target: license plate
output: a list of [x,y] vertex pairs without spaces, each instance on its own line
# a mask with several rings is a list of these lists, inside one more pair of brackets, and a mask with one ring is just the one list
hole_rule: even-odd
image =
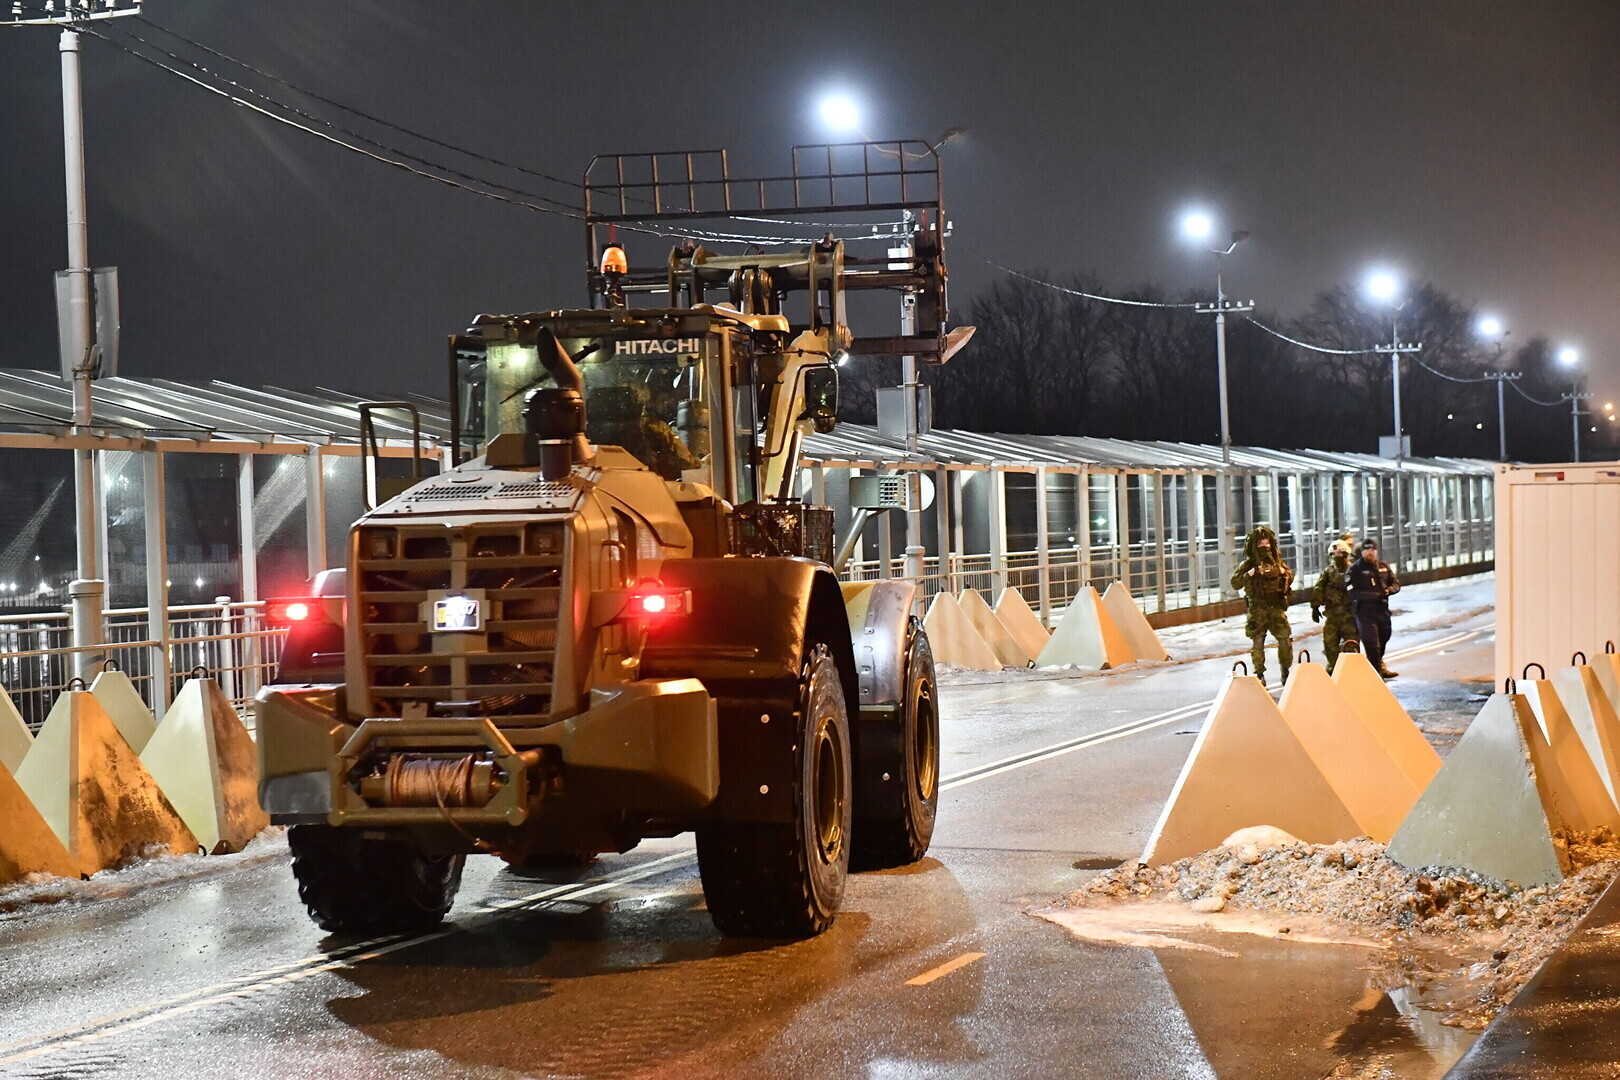
[[434,600],[432,612],[432,629],[436,632],[467,632],[480,630],[482,623],[480,602],[473,597],[452,596]]

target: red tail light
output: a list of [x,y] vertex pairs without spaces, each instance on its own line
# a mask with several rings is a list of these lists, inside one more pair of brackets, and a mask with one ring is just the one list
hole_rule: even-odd
[[691,594],[689,590],[677,588],[667,588],[654,583],[643,583],[633,590],[623,615],[626,618],[649,620],[690,614],[692,606]]
[[315,597],[299,597],[295,598],[281,598],[267,601],[265,611],[265,620],[268,625],[275,628],[282,628],[319,622],[327,622],[323,598]]

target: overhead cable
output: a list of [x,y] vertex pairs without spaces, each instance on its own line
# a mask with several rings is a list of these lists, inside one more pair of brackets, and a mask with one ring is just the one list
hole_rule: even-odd
[[1549,407],[1562,405],[1564,399],[1560,399],[1551,401],[1543,401],[1533,396],[1519,386],[1517,380],[1506,380],[1513,389],[1522,397],[1528,401],[1538,406]]
[[1389,351],[1375,348],[1359,349],[1338,349],[1316,345],[1295,339],[1260,322],[1251,315],[1245,315],[1246,320],[1262,331],[1288,343],[1318,353],[1344,356],[1377,354]]
[[1180,303],[1156,302],[1128,299],[1094,294],[1063,286],[1034,277],[1009,268],[991,260],[986,260],[988,264],[1012,276],[1055,291],[1078,297],[1114,304],[1140,307],[1170,309],[1193,309],[1200,306],[1196,303]]

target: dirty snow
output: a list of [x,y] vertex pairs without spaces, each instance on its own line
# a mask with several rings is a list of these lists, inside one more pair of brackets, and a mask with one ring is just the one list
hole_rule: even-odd
[[[1243,633],[1245,617],[1241,615],[1162,629],[1157,634],[1172,658],[1168,661],[1143,661],[1100,672],[1093,669],[1057,668],[981,671],[940,664],[941,681],[949,685],[978,685],[1003,682],[1105,676],[1117,671],[1128,671],[1195,662],[1224,656],[1247,657],[1250,643]],[[1400,648],[1402,635],[1450,627],[1495,609],[1495,574],[1486,573],[1406,586],[1391,602],[1393,648]],[[1313,659],[1319,659],[1321,626],[1310,621],[1308,604],[1297,604],[1289,609],[1296,649],[1310,650]]]
[[1182,936],[1196,931],[1284,934],[1379,947],[1373,975],[1390,989],[1416,986],[1423,994],[1422,1008],[1439,1013],[1443,1024],[1480,1030],[1565,939],[1620,869],[1620,839],[1602,828],[1593,834],[1568,837],[1566,844],[1574,873],[1560,884],[1526,889],[1459,871],[1432,868],[1412,872],[1386,859],[1384,846],[1366,838],[1326,845],[1238,842],[1158,868],[1129,863],[1099,876],[1040,915],[1090,940],[1155,947],[1219,947]]
[[216,855],[155,853],[150,857],[133,860],[122,867],[99,872],[86,879],[63,878],[45,874],[32,874],[19,881],[0,885],[0,919],[19,916],[40,905],[91,903],[124,897],[149,889],[185,880],[207,877],[269,862],[285,861],[289,858],[285,827],[271,826],[254,838],[239,852],[227,855]]

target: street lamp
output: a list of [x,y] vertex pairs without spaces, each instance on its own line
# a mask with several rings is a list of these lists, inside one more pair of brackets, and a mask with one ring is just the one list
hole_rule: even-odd
[[1180,220],[1180,233],[1185,240],[1205,249],[1214,256],[1216,275],[1216,299],[1211,303],[1196,304],[1196,311],[1215,314],[1221,450],[1223,467],[1217,488],[1217,525],[1220,538],[1217,558],[1221,589],[1228,588],[1232,541],[1229,482],[1227,471],[1231,463],[1231,445],[1225,327],[1227,312],[1252,312],[1254,304],[1230,301],[1225,296],[1221,260],[1249,235],[1246,231],[1233,231],[1228,246],[1218,247],[1212,239],[1216,232],[1215,218],[1205,210],[1194,208],[1184,212]]
[[1407,302],[1403,280],[1399,274],[1389,268],[1373,268],[1364,279],[1364,294],[1373,304],[1391,308],[1392,331],[1389,352],[1391,362],[1392,380],[1394,443],[1395,459],[1399,468],[1405,457],[1401,420],[1400,371],[1399,361],[1401,354],[1419,351],[1419,345],[1402,345],[1398,336],[1398,315]]
[[1496,382],[1498,412],[1499,460],[1505,462],[1507,458],[1504,387],[1506,382],[1518,379],[1521,373],[1502,370],[1500,364],[1505,345],[1505,339],[1510,333],[1499,318],[1491,314],[1485,314],[1480,317],[1476,324],[1476,333],[1482,339],[1495,345],[1495,359],[1498,369],[1485,374]]
[[823,125],[832,131],[842,134],[858,134],[862,124],[862,111],[858,102],[852,94],[844,91],[830,91],[821,98],[817,107],[817,113]]
[[1572,462],[1580,463],[1580,419],[1581,415],[1580,402],[1593,395],[1581,392],[1579,377],[1580,354],[1577,349],[1569,345],[1563,345],[1555,352],[1555,359],[1560,366],[1571,372],[1571,391],[1560,396],[1570,401],[1571,407],[1572,435]]

